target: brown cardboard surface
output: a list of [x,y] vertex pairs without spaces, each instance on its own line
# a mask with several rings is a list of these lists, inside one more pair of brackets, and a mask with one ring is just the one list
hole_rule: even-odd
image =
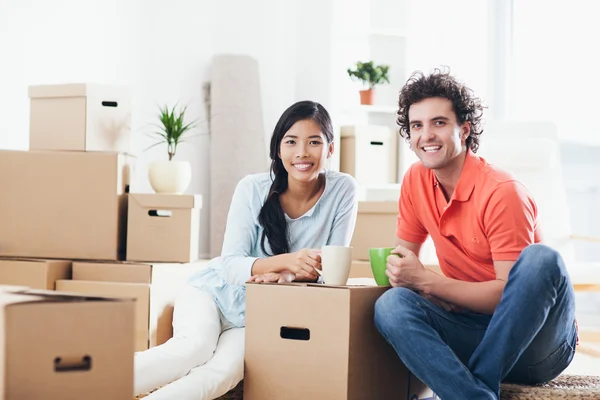
[[353,258],[357,260],[369,261],[369,248],[378,247],[394,247],[395,243],[398,209],[398,205],[397,201],[385,201],[383,202],[359,202],[357,219],[351,245],[353,248]]
[[[370,264],[370,261],[356,260],[352,260],[351,270],[349,278],[374,278]],[[444,275],[439,265],[425,264],[425,267],[432,270],[440,275]]]
[[135,299],[135,318],[134,329],[135,351],[140,351],[148,348],[148,326],[149,314],[150,288],[148,284],[134,283],[112,282],[77,281],[73,280],[58,280],[56,283],[56,290],[87,295],[102,296],[129,299]]
[[0,379],[0,398],[12,400],[47,399],[76,400],[84,399],[91,400],[101,399],[130,400],[133,392],[133,337],[126,332],[133,332],[133,301],[104,299],[87,296],[66,296],[56,292],[19,290],[6,291],[2,290],[0,294]]
[[108,282],[143,283],[149,284],[152,283],[152,264],[129,263],[123,262],[119,263],[105,262],[91,262],[75,261],[73,264],[73,280],[101,281]]
[[65,260],[54,260],[22,259],[0,258],[0,284],[9,285],[15,285],[29,287],[35,289],[39,289],[54,290],[56,280],[63,279],[71,279],[71,261]]
[[[382,399],[399,398],[404,393],[408,393],[408,372],[394,352],[377,331],[374,325],[373,318],[375,300],[389,288],[370,286],[327,287],[323,285],[299,284],[284,285],[266,284],[247,284],[245,380],[244,398],[249,400],[282,399]],[[309,340],[293,340],[284,338],[287,332],[310,334]]]
[[356,260],[352,260],[352,263],[349,278],[373,278],[373,275],[369,261]]
[[124,258],[126,241],[127,207],[127,193],[133,158],[118,153],[86,152],[0,151],[0,181],[5,195],[0,196],[0,218],[2,225],[0,232],[0,256],[9,256],[42,258],[115,260]]
[[128,88],[116,86],[81,84],[66,84],[62,85],[42,85],[29,87],[30,107],[30,150],[76,151],[110,151],[126,153],[130,153],[131,137],[131,100]]
[[149,339],[147,346],[152,347],[162,344],[172,337],[173,332],[172,325],[172,319],[175,299],[192,274],[206,267],[210,260],[200,260],[192,263],[157,263],[149,264],[122,262],[73,262],[73,280],[82,280],[102,282],[118,282],[141,283],[149,284],[149,309],[148,314],[149,320],[145,321]]
[[200,221],[200,210],[202,206],[202,197],[198,195],[184,195],[148,194],[131,193],[129,198],[128,219],[127,250],[126,259],[130,261],[165,262],[191,262],[198,259]]

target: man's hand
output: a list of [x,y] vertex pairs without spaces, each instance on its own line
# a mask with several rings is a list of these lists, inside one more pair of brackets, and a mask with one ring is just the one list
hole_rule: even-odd
[[420,284],[424,276],[427,271],[416,255],[411,251],[404,247],[399,245],[393,250],[391,255],[387,257],[386,272],[392,287],[404,287],[419,291]]

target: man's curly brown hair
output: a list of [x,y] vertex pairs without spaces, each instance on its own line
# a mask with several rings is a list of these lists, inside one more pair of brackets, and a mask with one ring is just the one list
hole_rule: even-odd
[[399,96],[399,106],[397,122],[400,128],[400,134],[407,142],[410,138],[409,109],[411,105],[428,98],[438,97],[450,100],[458,122],[460,126],[466,121],[470,121],[470,134],[466,141],[466,146],[476,153],[479,147],[479,137],[483,131],[482,126],[483,106],[481,100],[475,96],[473,91],[458,81],[448,73],[437,68],[428,76],[419,71],[413,73],[402,89]]

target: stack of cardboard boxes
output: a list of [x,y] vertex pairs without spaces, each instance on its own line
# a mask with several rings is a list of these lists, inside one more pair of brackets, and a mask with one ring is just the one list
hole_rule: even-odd
[[[0,151],[0,285],[21,285],[30,289],[9,286],[0,291],[0,318],[4,317],[4,341],[0,348],[8,378],[0,386],[6,397],[11,392],[17,398],[42,398],[27,388],[22,374],[11,380],[20,367],[7,350],[14,343],[30,340],[40,344],[30,344],[32,358],[23,357],[20,361],[31,367],[36,361],[54,363],[53,373],[48,376],[48,386],[62,387],[66,392],[55,398],[91,398],[94,388],[93,398],[131,399],[133,352],[165,342],[171,335],[171,320],[174,297],[189,276],[204,266],[206,262],[198,260],[201,195],[130,194],[130,183],[136,158],[130,155],[131,129],[131,101],[127,88],[84,84],[30,86],[30,151]],[[86,387],[86,379],[72,378],[86,372],[95,375],[89,380],[97,383]],[[31,382],[40,382],[41,375],[31,372]],[[42,321],[49,323],[33,331]],[[102,383],[113,389],[101,389]],[[37,390],[51,390],[42,385]]]

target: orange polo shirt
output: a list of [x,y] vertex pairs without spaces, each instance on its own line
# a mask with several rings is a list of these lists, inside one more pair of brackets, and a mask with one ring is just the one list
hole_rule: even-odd
[[469,150],[456,188],[448,203],[432,170],[428,169],[420,162],[411,166],[403,180],[399,202],[399,214],[397,220],[397,236],[409,242],[422,243],[431,235],[442,271],[448,277],[465,281],[477,282],[495,279],[493,261],[516,261],[525,246],[542,241],[538,225],[536,204],[525,187],[508,173],[493,166]]

